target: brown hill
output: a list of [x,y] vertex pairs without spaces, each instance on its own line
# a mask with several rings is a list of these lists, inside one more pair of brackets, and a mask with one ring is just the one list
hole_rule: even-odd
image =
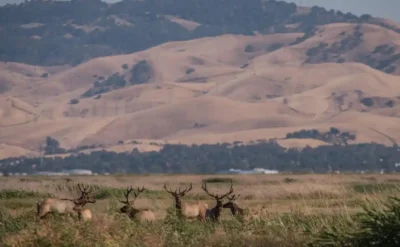
[[[141,52],[125,55],[98,58],[74,67],[42,67],[11,63],[1,63],[0,88],[5,88],[0,95],[0,158],[18,155],[35,155],[47,136],[57,139],[63,148],[74,148],[82,145],[103,144],[107,150],[124,151],[136,148],[142,151],[156,150],[167,141],[171,143],[209,143],[243,141],[248,142],[264,139],[277,138],[280,144],[289,147],[331,145],[327,141],[310,139],[282,139],[289,133],[307,129],[317,129],[324,132],[333,127],[356,135],[354,142],[375,142],[387,144],[400,140],[399,129],[400,89],[399,76],[383,73],[388,67],[395,74],[400,72],[398,60],[392,58],[398,53],[400,41],[399,34],[379,26],[336,23],[320,27],[315,34],[301,42],[293,43],[304,34],[298,33],[247,36],[230,35],[179,42],[171,42]],[[141,144],[132,140],[146,139]],[[368,59],[370,66],[364,65]]]

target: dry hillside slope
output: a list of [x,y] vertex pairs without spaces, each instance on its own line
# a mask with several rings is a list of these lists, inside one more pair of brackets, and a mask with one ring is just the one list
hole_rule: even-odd
[[[399,78],[400,59],[395,59],[400,47],[400,35],[380,26],[336,23],[319,27],[313,36],[300,42],[294,42],[304,34],[298,33],[247,36],[231,35],[168,43],[132,54],[97,58],[74,67],[43,67],[12,63],[1,63],[0,86],[0,144],[0,158],[19,155],[37,155],[38,148],[48,135],[57,139],[63,148],[74,148],[81,145],[104,144],[108,150],[125,151],[137,146],[142,151],[158,149],[148,144],[154,142],[187,143],[248,142],[263,139],[277,138],[280,144],[289,147],[331,145],[320,140],[306,139],[284,139],[287,133],[307,129],[326,131],[333,127],[356,134],[356,140],[350,142],[375,142],[389,144],[400,139],[400,90]],[[130,142],[138,139],[146,139],[142,146]]]

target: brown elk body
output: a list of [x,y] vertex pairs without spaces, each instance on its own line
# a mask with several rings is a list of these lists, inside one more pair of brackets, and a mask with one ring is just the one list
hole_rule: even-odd
[[45,199],[41,202],[37,202],[37,216],[41,219],[45,218],[49,213],[53,213],[56,212],[60,214],[64,214],[71,215],[74,213],[73,209],[75,205],[76,204],[72,201],[66,199],[49,198]]
[[87,209],[82,209],[78,211],[78,216],[80,220],[87,221],[92,219],[92,214],[90,209],[86,208]]
[[[64,199],[50,198],[44,199],[41,203],[37,202],[37,216],[41,219],[45,218],[48,214],[57,212],[57,213],[72,216],[76,211],[79,216],[83,206],[87,203],[95,203],[96,201],[88,197],[89,192],[87,190],[87,186],[86,188],[82,185],[78,184],[78,188],[79,188],[81,192],[81,196],[77,199]],[[90,217],[91,219],[91,212]]]
[[231,179],[231,183],[230,190],[226,193],[222,195],[214,194],[209,192],[207,188],[207,186],[205,182],[202,184],[202,188],[209,196],[213,197],[216,201],[216,205],[212,208],[207,210],[206,218],[215,221],[219,221],[221,213],[223,206],[223,200],[224,198],[232,193],[233,193],[232,181]]
[[207,204],[206,204],[202,202],[193,202],[195,203],[184,202],[183,204],[181,198],[192,189],[192,184],[190,184],[190,188],[185,188],[182,192],[181,188],[177,189],[173,192],[172,190],[167,188],[166,184],[164,184],[164,189],[174,197],[175,201],[175,207],[179,215],[179,216],[183,217],[187,219],[194,219],[196,218],[204,222],[205,222],[206,218],[206,213],[208,208]]
[[134,192],[134,199],[131,201],[129,201],[129,195],[133,190],[132,186],[131,188],[127,188],[127,192],[123,195],[125,195],[125,200],[120,200],[121,203],[125,204],[124,206],[120,208],[120,212],[126,214],[132,219],[137,220],[141,222],[151,222],[155,221],[155,216],[152,210],[148,209],[137,209],[133,207],[134,203],[137,198],[139,194],[145,190],[143,186],[142,189],[137,188],[137,192]]

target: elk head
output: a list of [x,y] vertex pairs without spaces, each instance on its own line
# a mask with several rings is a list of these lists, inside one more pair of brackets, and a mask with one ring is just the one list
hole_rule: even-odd
[[223,208],[229,208],[231,211],[233,215],[242,215],[244,214],[244,210],[240,208],[239,207],[235,202],[240,196],[241,195],[237,195],[233,194],[227,197],[227,198],[229,201],[227,203],[223,204]]
[[203,182],[202,187],[203,190],[210,196],[215,198],[217,202],[217,206],[218,206],[222,207],[222,203],[223,199],[232,193],[233,193],[233,186],[232,181],[231,179],[231,184],[230,189],[227,193],[220,195],[211,193],[208,191],[206,182]]
[[172,191],[170,188],[168,189],[165,183],[164,186],[163,188],[166,189],[164,190],[174,196],[176,203],[176,207],[177,209],[181,209],[181,197],[185,196],[186,194],[187,193],[192,190],[192,182],[189,187],[190,188],[185,188],[183,191],[179,186],[179,189],[175,189],[175,191]]
[[[146,190],[145,189],[144,187],[140,188],[138,186],[137,191],[135,191],[134,190],[131,185],[130,189],[128,186],[126,193],[124,193],[125,199],[126,200],[120,200],[121,203],[125,204],[125,206],[121,207],[120,210],[121,213],[129,213],[133,207],[135,201],[139,195],[141,193]],[[134,191],[133,193],[134,197],[130,202],[129,197],[129,196],[132,191]]]
[[74,199],[71,201],[73,201],[75,205],[73,208],[74,211],[80,211],[83,207],[85,205],[88,203],[94,203],[97,201],[89,195],[92,193],[92,189],[88,190],[88,186],[85,187],[83,184],[78,184],[78,187],[81,193],[81,195],[78,199]]
[[223,208],[232,208],[234,204],[235,205],[236,205],[235,201],[241,196],[239,195],[236,196],[235,194],[231,194],[233,195],[227,196],[228,202],[224,204],[223,203]]

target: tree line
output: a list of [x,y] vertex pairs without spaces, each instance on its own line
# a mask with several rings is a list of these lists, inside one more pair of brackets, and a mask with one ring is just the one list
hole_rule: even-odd
[[140,152],[136,149],[125,153],[120,153],[105,151],[94,151],[89,154],[79,153],[64,157],[55,157],[31,158],[21,157],[5,159],[0,161],[0,171],[4,173],[11,172],[19,172],[32,173],[42,171],[61,171],[65,169],[88,169],[98,173],[136,173],[140,174],[151,173],[214,173],[232,168],[241,169],[263,168],[277,170],[281,172],[310,172],[323,173],[331,171],[379,171],[383,169],[387,172],[399,171],[395,164],[400,161],[400,149],[396,146],[390,147],[374,143],[320,146],[315,148],[307,147],[301,150],[290,148],[285,148],[279,145],[274,141],[263,141],[247,145],[239,143],[231,144],[176,145],[169,144],[164,146],[160,151]]

